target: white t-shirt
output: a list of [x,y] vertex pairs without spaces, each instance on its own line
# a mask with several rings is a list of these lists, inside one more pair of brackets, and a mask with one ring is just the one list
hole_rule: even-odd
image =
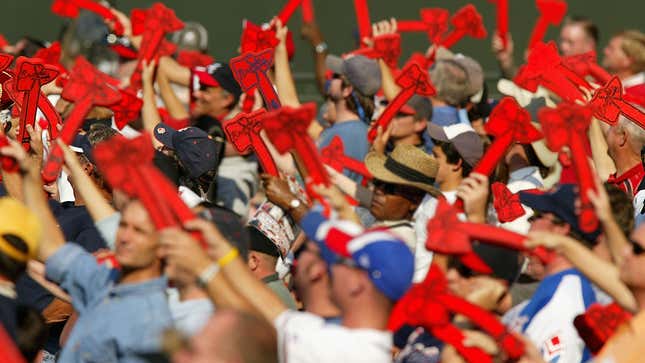
[[339,363],[343,362],[354,363],[388,363],[392,362],[391,348],[394,341],[390,332],[371,329],[351,329],[338,325],[328,324],[320,317],[310,313],[287,310],[278,316],[274,322],[278,337],[278,350],[281,363]]

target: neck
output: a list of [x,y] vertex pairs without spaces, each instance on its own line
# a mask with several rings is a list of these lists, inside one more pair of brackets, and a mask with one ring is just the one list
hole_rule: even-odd
[[641,163],[640,156],[630,152],[631,153],[626,153],[621,157],[617,157],[615,161],[616,171],[616,175],[619,176],[628,171],[637,165]]
[[305,290],[300,298],[306,311],[321,317],[335,317],[341,315],[340,309],[334,304],[333,304],[329,298],[329,294],[327,290],[321,286],[315,285],[310,285]]
[[566,260],[565,258],[558,256],[551,262],[545,268],[545,270],[546,276],[553,275],[568,269],[573,268],[573,265]]
[[439,190],[443,192],[452,191],[456,190],[461,183],[462,179],[461,176],[458,177],[455,175],[447,178],[441,182],[439,184]]
[[633,289],[632,287],[632,291],[637,302],[638,308],[642,311],[645,306],[645,288],[641,288]]
[[158,264],[153,265],[155,266],[139,269],[135,269],[129,270],[125,269],[123,270],[121,279],[119,281],[120,284],[131,283],[137,283],[144,282],[160,277],[161,273]]
[[621,71],[617,71],[613,74],[616,76],[622,81],[623,81],[635,75],[631,70],[619,70]]
[[357,329],[365,329],[386,330],[390,312],[390,308],[381,306],[376,303],[370,301],[363,303],[358,303],[345,310],[343,313],[343,320],[342,325],[348,328]]
[[181,287],[177,287],[179,294],[179,301],[195,300],[205,298],[207,298],[207,294],[202,290],[193,284],[189,284]]
[[335,102],[336,114],[336,119],[333,123],[340,123],[350,121],[355,121],[359,118],[357,114],[351,111],[346,108],[346,104],[344,100],[339,101]]

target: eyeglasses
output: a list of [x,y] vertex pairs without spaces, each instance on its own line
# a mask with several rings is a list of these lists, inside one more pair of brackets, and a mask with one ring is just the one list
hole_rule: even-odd
[[630,242],[632,246],[632,251],[634,256],[642,255],[644,252],[645,254],[645,248],[642,246],[637,242],[631,239],[629,239]]

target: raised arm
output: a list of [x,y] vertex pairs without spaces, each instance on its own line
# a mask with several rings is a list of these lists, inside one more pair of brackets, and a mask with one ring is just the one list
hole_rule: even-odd
[[189,112],[180,100],[173,89],[167,74],[163,68],[160,65],[157,70],[157,76],[156,80],[159,88],[159,92],[162,99],[170,116],[176,119],[185,119],[190,117]]
[[150,133],[155,148],[161,147],[161,143],[154,138],[154,130],[156,126],[161,120],[161,118],[156,105],[156,96],[153,83],[154,70],[156,65],[155,61],[153,61],[148,65],[144,60],[142,73],[143,95],[142,118],[144,130]]
[[191,73],[189,68],[181,65],[177,61],[172,58],[168,56],[164,56],[159,59],[159,66],[170,82],[176,83],[185,86],[190,87],[190,79]]
[[308,40],[312,48],[314,60],[316,84],[321,95],[325,96],[326,70],[326,57],[328,53],[327,45],[324,40],[323,36],[318,25],[314,22],[304,23],[301,29],[301,35]]
[[279,42],[275,49],[274,57],[275,79],[278,95],[281,103],[286,106],[295,107],[301,106],[300,104],[288,59],[288,55],[286,45],[287,27],[282,24],[280,20],[276,18],[275,23],[277,28],[276,33]]

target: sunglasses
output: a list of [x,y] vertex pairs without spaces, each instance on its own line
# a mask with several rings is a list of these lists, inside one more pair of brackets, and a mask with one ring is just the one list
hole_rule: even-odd
[[637,242],[631,239],[629,239],[630,242],[632,246],[632,251],[633,255],[638,256],[643,254],[644,252],[645,254],[645,248],[642,246]]

